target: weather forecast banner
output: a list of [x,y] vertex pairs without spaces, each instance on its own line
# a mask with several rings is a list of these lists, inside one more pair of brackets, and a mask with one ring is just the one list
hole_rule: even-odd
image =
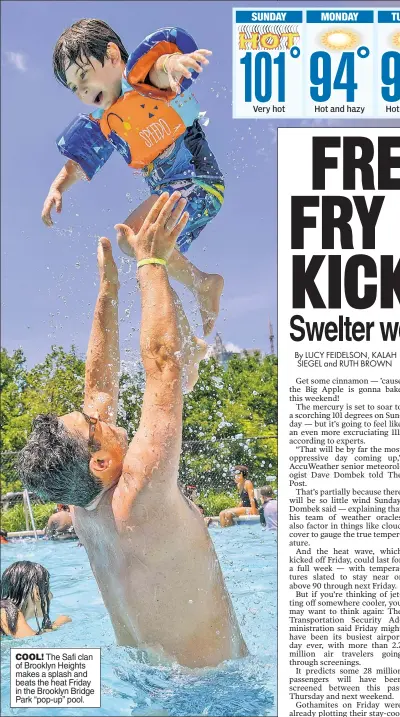
[[233,8],[233,118],[350,118],[355,119],[377,117],[400,118],[400,9],[383,8],[379,9],[364,8],[346,9],[265,9]]

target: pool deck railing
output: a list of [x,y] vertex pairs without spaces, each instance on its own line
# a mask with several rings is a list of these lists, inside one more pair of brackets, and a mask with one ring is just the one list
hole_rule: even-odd
[[35,537],[35,532],[37,536],[42,536],[46,533],[44,529],[36,529],[36,531],[32,530],[18,531],[11,532],[7,532],[7,537],[11,538],[16,537]]

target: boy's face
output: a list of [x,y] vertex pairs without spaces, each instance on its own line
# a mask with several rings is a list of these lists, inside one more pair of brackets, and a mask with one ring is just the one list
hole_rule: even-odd
[[119,49],[114,43],[109,43],[107,51],[107,55],[104,59],[104,65],[98,60],[93,57],[87,58],[82,58],[79,65],[74,63],[66,67],[66,79],[68,88],[72,90],[84,104],[94,106],[100,109],[107,109],[114,103],[121,93],[121,82],[124,66],[121,57]]

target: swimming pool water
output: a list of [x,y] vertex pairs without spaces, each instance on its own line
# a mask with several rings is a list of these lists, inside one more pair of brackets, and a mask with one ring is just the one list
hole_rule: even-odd
[[230,661],[217,668],[191,671],[178,666],[154,666],[147,664],[143,653],[133,648],[117,647],[110,621],[91,571],[85,550],[75,542],[61,543],[25,540],[2,547],[2,572],[10,564],[18,560],[28,560],[41,563],[49,570],[54,598],[51,605],[51,619],[62,613],[69,615],[73,621],[57,631],[29,639],[29,646],[67,648],[102,647],[102,682],[101,709],[10,708],[9,648],[27,645],[27,640],[2,640],[2,715],[70,716],[165,715],[188,717],[198,715],[217,717],[276,716],[276,654],[277,650],[276,589],[277,582],[276,569],[277,558],[276,533],[262,530],[259,524],[240,525],[224,530],[212,526],[210,530],[250,656],[242,660]]

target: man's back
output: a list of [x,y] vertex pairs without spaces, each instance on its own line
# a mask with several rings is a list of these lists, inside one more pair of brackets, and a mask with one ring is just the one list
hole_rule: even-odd
[[51,515],[48,521],[46,528],[46,534],[53,537],[65,534],[67,534],[71,531],[72,533],[72,517],[69,511],[59,511]]
[[74,522],[81,542],[85,545],[91,565],[111,618],[119,644],[145,647],[149,652],[190,667],[217,665],[224,660],[238,658],[248,653],[239,629],[211,540],[201,515],[184,497],[177,487],[172,487],[167,495],[147,485],[137,496],[128,519],[123,522],[116,517],[113,507],[113,490],[108,491],[93,512],[76,507]]

